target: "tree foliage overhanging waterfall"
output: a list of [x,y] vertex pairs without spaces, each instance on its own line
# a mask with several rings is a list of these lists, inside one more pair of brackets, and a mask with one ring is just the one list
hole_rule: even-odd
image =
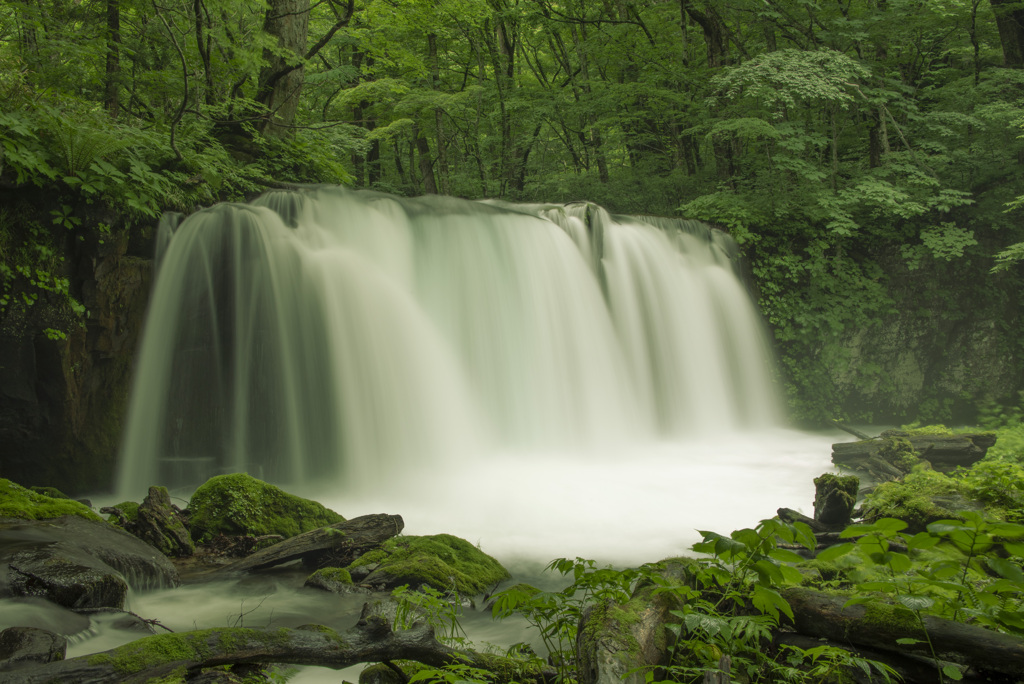
[[125,494],[157,482],[187,486],[219,472],[244,471],[276,482],[367,481],[410,463],[441,464],[479,455],[493,448],[583,449],[665,437],[680,438],[722,428],[771,425],[778,421],[769,350],[756,312],[734,268],[729,237],[698,222],[615,216],[592,204],[514,205],[430,197],[409,200],[376,193],[321,188],[267,194],[250,204],[220,204],[181,221],[169,216],[161,223],[159,269],[141,349],[120,462],[119,487]]

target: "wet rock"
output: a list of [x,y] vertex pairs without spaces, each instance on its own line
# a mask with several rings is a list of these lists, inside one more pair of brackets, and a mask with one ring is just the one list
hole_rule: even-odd
[[11,669],[22,665],[41,664],[63,660],[66,654],[67,642],[66,637],[47,630],[31,627],[11,627],[0,631],[0,671]]
[[111,525],[74,516],[44,521],[10,521],[0,524],[0,597],[40,597],[67,608],[82,609],[105,607],[123,609],[129,587],[136,590],[176,586],[179,582],[177,572],[165,557],[148,544]]

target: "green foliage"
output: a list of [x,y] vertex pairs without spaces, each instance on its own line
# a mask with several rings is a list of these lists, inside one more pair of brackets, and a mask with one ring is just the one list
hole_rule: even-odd
[[[877,607],[891,597],[896,603],[912,613],[918,625],[916,630],[927,642],[927,634],[921,616],[927,614],[974,623],[1020,635],[1024,633],[1021,609],[1024,605],[1024,572],[1019,559],[1024,548],[1024,525],[991,520],[977,511],[960,512],[961,519],[945,519],[930,523],[925,531],[911,534],[903,520],[883,518],[869,524],[851,525],[840,536],[856,540],[826,549],[816,557],[823,562],[843,560],[857,593],[847,604],[864,604]],[[906,552],[895,550],[895,542],[906,548]]]
[[209,541],[220,534],[231,535],[259,535],[278,534],[286,538],[344,520],[341,516],[316,502],[289,494],[275,486],[263,482],[243,473],[237,473],[212,477],[197,489],[189,503],[191,534],[197,543]]

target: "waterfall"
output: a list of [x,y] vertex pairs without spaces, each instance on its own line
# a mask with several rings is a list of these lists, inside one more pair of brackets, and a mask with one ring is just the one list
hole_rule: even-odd
[[402,199],[384,194],[333,188],[314,188],[292,192],[274,191],[249,204],[224,204],[160,223],[158,271],[140,351],[119,463],[118,490],[127,497],[153,484],[195,486],[216,473],[242,471],[275,483],[331,482],[363,486],[412,468],[444,469],[512,449],[581,451],[779,424],[770,357],[760,320],[734,268],[735,247],[726,234],[696,222],[612,215],[594,204],[522,205],[433,197]]

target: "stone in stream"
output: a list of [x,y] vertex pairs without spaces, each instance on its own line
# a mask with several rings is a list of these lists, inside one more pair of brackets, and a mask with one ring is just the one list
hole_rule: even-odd
[[47,630],[31,627],[11,627],[0,631],[0,681],[4,680],[3,671],[30,664],[43,664],[64,659],[67,648],[67,639],[63,636]]

